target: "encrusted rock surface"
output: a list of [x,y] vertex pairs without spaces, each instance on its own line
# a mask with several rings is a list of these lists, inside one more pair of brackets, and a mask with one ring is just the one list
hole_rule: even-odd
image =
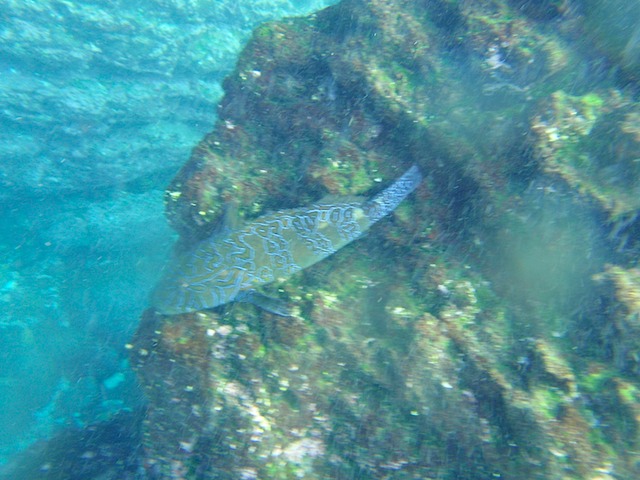
[[[257,29],[226,84],[216,127],[199,145],[166,192],[169,220],[187,245],[217,229],[230,202],[247,219],[276,208],[304,205],[327,194],[356,195],[375,192],[410,164],[418,163],[427,176],[422,188],[391,217],[373,228],[369,235],[284,284],[269,288],[297,305],[295,316],[284,319],[239,303],[211,312],[165,318],[148,311],[131,346],[132,362],[148,392],[151,413],[144,429],[147,464],[161,478],[482,478],[581,479],[631,478],[638,475],[638,385],[632,376],[635,343],[607,333],[622,322],[635,332],[634,270],[604,265],[606,261],[630,265],[639,246],[632,235],[639,205],[626,188],[639,182],[636,165],[622,164],[624,188],[618,188],[602,156],[600,131],[614,127],[625,148],[613,162],[630,162],[629,151],[635,151],[634,107],[612,80],[584,73],[592,58],[571,47],[569,40],[584,25],[565,2],[545,2],[535,9],[526,2],[382,1],[348,0],[309,17],[265,24]],[[574,146],[587,136],[595,142],[578,152]],[[602,325],[594,335],[595,318]]]

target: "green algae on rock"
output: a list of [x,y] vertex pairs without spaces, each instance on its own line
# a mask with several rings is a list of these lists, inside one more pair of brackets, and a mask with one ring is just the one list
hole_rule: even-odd
[[[168,217],[187,245],[207,236],[218,224],[230,200],[247,220],[274,210],[313,202],[327,194],[361,195],[394,178],[402,165],[419,164],[427,187],[367,237],[346,247],[345,256],[331,257],[272,289],[297,303],[295,315],[283,319],[238,303],[218,311],[163,317],[146,314],[132,348],[132,358],[153,403],[153,424],[146,424],[147,457],[165,477],[181,475],[188,478],[430,478],[463,479],[517,478],[577,480],[639,475],[633,431],[640,427],[632,406],[639,388],[606,352],[576,351],[572,342],[591,334],[590,314],[608,330],[616,327],[616,315],[597,306],[621,302],[614,293],[598,290],[589,273],[602,271],[604,260],[598,250],[608,243],[584,198],[585,173],[578,169],[579,185],[562,170],[568,163],[548,149],[550,125],[580,139],[605,126],[617,104],[576,72],[589,61],[546,23],[543,12],[514,8],[523,2],[348,0],[309,17],[266,24],[258,28],[226,83],[217,126],[200,144],[167,191]],[[590,192],[602,213],[634,211],[626,206]],[[180,363],[193,382],[164,381],[171,363]],[[633,107],[628,105],[616,125],[623,133],[633,127]],[[583,86],[586,93],[573,97],[562,93],[567,84]],[[179,427],[190,408],[202,416]],[[606,405],[623,405],[620,415],[607,416]],[[608,376],[600,383],[593,375],[603,364]],[[198,391],[200,403],[193,404],[184,389]],[[546,115],[545,105],[556,106],[562,115]],[[615,385],[616,392],[600,391],[601,385]],[[172,401],[178,405],[175,420],[170,415]],[[545,2],[559,12],[559,3]]]
[[640,373],[640,268],[624,268],[619,265],[606,265],[604,271],[594,276],[595,280],[603,287],[605,298],[611,296],[617,300],[610,306],[612,319],[612,325],[605,326],[609,328],[608,332],[602,332],[603,341],[614,357],[617,368],[628,373]]
[[569,183],[571,187],[596,199],[609,214],[613,222],[635,215],[640,208],[640,165],[637,160],[640,156],[640,111],[632,98],[615,90],[600,92],[591,92],[581,96],[572,96],[560,90],[552,94],[548,106],[542,109],[532,127],[538,136],[536,148],[544,160],[544,168],[551,173],[557,173]]

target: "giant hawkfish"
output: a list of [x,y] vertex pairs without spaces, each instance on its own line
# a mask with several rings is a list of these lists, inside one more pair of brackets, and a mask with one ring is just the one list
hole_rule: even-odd
[[361,236],[376,222],[394,210],[421,182],[422,176],[418,167],[414,165],[386,189],[368,200],[358,197],[335,197],[322,200],[309,206],[283,210],[267,214],[223,235],[217,233],[198,243],[190,250],[175,256],[152,294],[151,301],[153,307],[161,314],[178,314],[208,309],[236,301],[250,301],[279,314],[286,315],[287,311],[274,303],[269,304],[255,289],[261,285],[283,280],[325,258]]

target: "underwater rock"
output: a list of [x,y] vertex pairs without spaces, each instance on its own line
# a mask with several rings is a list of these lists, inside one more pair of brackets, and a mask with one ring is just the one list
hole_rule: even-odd
[[145,450],[145,465],[151,475],[169,478],[187,462],[183,460],[192,456],[210,414],[210,387],[208,379],[212,358],[205,326],[207,317],[199,314],[178,317],[161,323],[159,317],[151,312],[146,312],[134,338],[127,348],[131,350],[131,366],[138,374],[149,404],[143,423],[143,443]]
[[141,409],[134,412],[120,412],[108,421],[100,422],[88,426],[83,429],[70,429],[60,432],[51,439],[37,443],[9,463],[0,467],[0,478],[8,480],[28,480],[32,479],[45,480],[132,480],[141,478],[141,423],[144,413]]
[[[207,236],[218,227],[229,203],[236,205],[241,217],[254,217],[267,211],[311,203],[326,194],[360,195],[398,176],[398,166],[420,161],[435,181],[433,186],[449,207],[439,213],[452,219],[476,214],[488,207],[486,195],[493,196],[499,187],[534,171],[537,163],[527,155],[517,156],[512,153],[530,149],[526,142],[530,114],[538,98],[558,89],[565,82],[584,83],[580,67],[587,62],[558,38],[546,34],[525,20],[497,22],[491,19],[512,12],[502,1],[464,3],[442,1],[433,3],[403,2],[398,5],[353,3],[329,8],[309,17],[262,25],[255,32],[232,75],[225,80],[225,96],[220,105],[217,127],[200,143],[167,190],[166,201],[170,224],[190,243]],[[344,19],[344,12],[355,10],[354,25]]]
[[640,110],[632,97],[615,90],[605,91],[593,91],[581,96],[573,96],[561,91],[553,92],[548,103],[541,108],[532,127],[537,136],[536,149],[544,161],[544,167],[548,172],[560,175],[572,188],[595,198],[608,213],[612,222],[623,220],[636,216],[640,206],[640,165],[636,159],[640,157]]
[[623,75],[636,83],[640,80],[640,5],[636,2],[629,2],[625,0],[614,0],[604,3],[597,0],[584,0],[580,6],[584,15],[584,31],[587,39],[591,41],[598,52],[604,52],[609,60],[622,68]]
[[[256,29],[226,85],[215,129],[203,139],[165,193],[169,221],[182,237],[177,249],[186,249],[224,226],[229,211],[249,220],[272,211],[313,203],[326,195],[373,195],[413,163],[421,166],[426,186],[363,239],[281,284],[271,284],[266,292],[294,303],[293,316],[281,317],[234,302],[216,310],[164,316],[148,310],[130,347],[132,363],[149,397],[149,417],[143,425],[147,471],[161,478],[442,478],[449,479],[532,478],[592,479],[612,474],[630,478],[638,475],[638,458],[632,436],[637,422],[630,414],[638,387],[604,358],[587,351],[578,359],[570,341],[589,329],[575,317],[591,313],[579,302],[594,295],[595,285],[581,273],[598,271],[605,259],[582,256],[582,246],[606,244],[579,187],[554,171],[537,146],[541,106],[563,97],[562,86],[586,87],[600,80],[583,73],[589,61],[545,24],[544,14],[514,8],[523,2],[346,0],[314,15],[265,24]],[[537,189],[534,178],[563,184],[563,209],[574,218],[591,218],[581,226],[588,240],[574,251],[571,241],[559,245],[572,251],[565,258],[579,258],[585,268],[569,271],[570,289],[529,292],[527,271],[516,294],[497,272],[506,256],[501,236],[525,247],[538,232],[526,222],[542,205],[534,199],[557,193],[552,187]],[[592,133],[601,104],[586,96],[587,107],[576,122]],[[617,392],[600,391],[590,379],[604,361]],[[607,415],[607,405],[625,405],[621,416]],[[523,266],[515,255],[511,267],[516,273]],[[598,318],[611,326],[611,314]]]
[[303,7],[294,7],[288,0],[248,1],[148,1],[143,6],[125,1],[68,1],[45,0],[38,2],[3,2],[0,6],[0,16],[5,20],[0,35],[0,55],[3,60],[3,72],[0,81],[0,141],[0,199],[9,199],[18,192],[24,195],[53,195],[72,192],[89,193],[97,188],[116,187],[142,179],[158,187],[169,181],[194,143],[208,130],[214,121],[215,107],[222,94],[221,81],[231,69],[252,27],[259,22],[322,7],[328,3],[324,0],[305,2]]
[[[616,367],[624,371],[637,375],[640,371],[640,270],[636,268],[624,268],[618,265],[607,265],[603,272],[594,276],[595,280],[603,287],[603,297],[610,301],[612,324],[603,325],[610,331],[602,331],[603,340],[606,344],[613,357]],[[618,302],[611,302],[612,298]]]

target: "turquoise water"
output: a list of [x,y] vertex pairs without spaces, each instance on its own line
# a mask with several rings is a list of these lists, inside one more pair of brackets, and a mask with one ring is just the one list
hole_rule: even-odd
[[[56,1],[0,3],[0,256],[0,478],[258,478],[631,479],[640,475],[640,272],[638,264],[640,249],[640,4],[626,0],[345,2],[338,8],[310,19],[313,29],[292,21],[251,31],[265,21],[313,12],[336,1]],[[208,236],[224,238],[242,222],[282,209],[378,194],[415,162],[426,177],[414,194],[362,238],[285,282],[265,282],[267,299],[288,302],[293,316],[280,316],[240,302],[182,317],[163,317],[148,309],[148,296],[180,235],[179,251]]]

